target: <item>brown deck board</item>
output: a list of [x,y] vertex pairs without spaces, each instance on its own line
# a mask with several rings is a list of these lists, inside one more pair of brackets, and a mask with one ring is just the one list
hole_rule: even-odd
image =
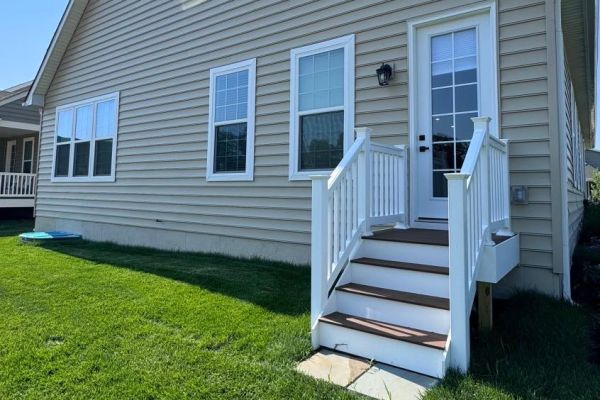
[[349,283],[338,287],[335,289],[343,292],[383,299],[401,302],[428,307],[449,310],[449,299],[440,297],[420,294],[400,291],[376,287],[353,283]]
[[349,315],[337,312],[321,317],[320,321],[326,323],[360,331],[385,337],[428,347],[440,350],[444,350],[446,345],[447,335],[424,331],[364,318]]
[[373,232],[373,235],[369,236],[363,236],[363,239],[411,243],[444,246],[448,246],[448,231],[444,230],[422,229],[417,229],[413,228],[407,229],[395,229],[386,229]]
[[402,262],[378,259],[371,258],[367,257],[360,257],[362,258],[353,259],[352,262],[362,264],[390,268],[414,271],[419,272],[431,273],[445,275],[449,275],[449,268],[437,266]]

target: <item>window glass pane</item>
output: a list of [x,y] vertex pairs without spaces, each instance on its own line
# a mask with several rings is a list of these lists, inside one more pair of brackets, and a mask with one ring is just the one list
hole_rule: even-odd
[[456,145],[456,163],[457,163],[456,167],[459,171],[461,169],[469,147],[470,142],[468,141],[466,142],[457,142]]
[[75,133],[75,140],[88,140],[91,138],[92,126],[92,105],[87,105],[77,108],[76,112]]
[[30,161],[25,161],[23,164],[23,173],[31,173],[32,171],[32,162]]
[[432,72],[431,82],[432,88],[447,86],[452,85],[452,61],[443,61],[441,62],[436,62],[432,64]]
[[58,118],[56,130],[57,140],[58,143],[68,141],[70,141],[72,136],[73,118],[73,110],[69,110],[65,111],[60,111],[58,114]]
[[476,46],[476,32],[475,27],[467,30],[456,32],[454,34],[454,57],[457,58],[458,57],[471,56],[475,55],[477,51]]
[[477,84],[472,85],[458,86],[455,89],[455,112],[475,111],[478,109],[477,102]]
[[455,84],[460,84],[476,82],[477,80],[477,74],[476,57],[472,56],[474,57],[469,57],[456,59],[454,64],[455,78]]
[[307,170],[332,169],[338,165],[343,156],[344,124],[344,111],[308,115],[300,116],[300,147],[299,170]]
[[24,151],[23,149],[24,154],[23,159],[26,160],[30,160],[32,159],[33,149],[33,142],[31,141],[25,141],[24,144]]
[[55,162],[55,177],[63,177],[68,176],[69,168],[69,157],[70,147],[69,143],[64,145],[57,145],[56,149]]
[[223,122],[247,118],[248,98],[248,70],[238,71],[216,77],[215,99],[215,122]]
[[446,116],[439,116],[433,117],[432,125],[433,129],[432,140],[433,142],[440,141],[452,140],[454,137],[453,115],[448,115]]
[[470,118],[478,117],[478,113],[468,113],[464,114],[456,114],[456,140],[470,140],[472,137],[474,129],[474,125]]
[[95,138],[104,138],[111,137],[115,136],[116,132],[115,110],[116,106],[116,100],[110,100],[98,103],[96,107],[96,127]]
[[444,114],[453,112],[452,88],[445,88],[441,89],[436,89],[432,90],[432,114]]
[[338,49],[330,51],[299,58],[299,82],[299,110],[303,111],[340,106],[344,105],[344,49]]
[[454,169],[454,144],[452,143],[433,144],[434,151],[433,152],[433,169]]
[[247,127],[247,123],[238,123],[240,124],[222,125],[215,128],[215,172],[244,172],[246,168],[246,149]]
[[96,141],[95,144],[94,171],[94,176],[111,176],[112,152],[112,139],[108,140]]
[[433,197],[448,197],[447,180],[444,174],[450,172],[454,171],[433,171]]
[[452,58],[452,34],[446,34],[431,38],[431,58],[432,62],[438,61],[447,60]]
[[89,166],[89,162],[90,142],[81,142],[75,144],[74,157],[74,161],[73,176],[88,176]]

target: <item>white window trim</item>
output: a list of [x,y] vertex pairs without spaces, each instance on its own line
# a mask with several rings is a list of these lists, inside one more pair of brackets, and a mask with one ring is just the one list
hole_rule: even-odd
[[[290,116],[289,167],[289,180],[309,180],[311,175],[331,172],[331,170],[320,170],[300,171],[298,166],[299,156],[299,118],[302,113],[297,109],[299,79],[298,72],[298,61],[302,57],[343,48],[344,52],[344,107],[335,107],[330,110],[344,110],[344,154],[353,143],[354,124],[355,46],[355,34],[346,36],[291,50],[290,55]],[[322,113],[328,110],[322,108]]]
[[[120,92],[115,92],[108,94],[95,97],[57,107],[55,113],[55,125],[53,147],[53,157],[51,177],[51,182],[114,182],[116,177],[116,155],[119,124],[119,102]],[[115,99],[115,134],[112,141],[111,175],[101,176],[93,176],[93,166],[95,155],[95,116],[96,114],[95,107],[93,108],[92,137],[90,140],[89,165],[88,176],[73,176],[74,146],[75,140],[71,138],[68,176],[64,177],[56,177],[55,174],[57,139],[56,129],[58,128],[58,116],[60,112],[73,109],[73,127],[71,133],[74,136],[74,129],[76,121],[76,108],[85,105],[93,104],[111,99]]]
[[[24,166],[26,162],[31,162],[31,172],[29,173],[34,173],[34,163],[33,163],[35,156],[35,140],[34,136],[29,138],[25,138],[23,141],[22,157],[21,172],[25,171],[24,170]],[[31,159],[26,160],[25,157],[25,146],[27,142],[31,142],[32,146]]]
[[[255,58],[223,66],[210,69],[209,102],[208,139],[207,154],[206,177],[207,181],[211,182],[226,181],[252,181],[254,177],[254,153],[255,131],[255,103],[256,81],[256,59]],[[247,124],[246,151],[246,164],[244,172],[214,172],[214,152],[216,148],[215,141],[215,119],[214,103],[215,99],[214,91],[216,88],[216,79],[218,76],[241,71],[248,70],[248,103],[247,118],[237,121],[227,121],[227,123],[243,122],[245,120]]]

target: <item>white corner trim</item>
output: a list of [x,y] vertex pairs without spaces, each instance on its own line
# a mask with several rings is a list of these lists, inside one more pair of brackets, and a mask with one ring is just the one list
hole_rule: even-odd
[[301,57],[338,49],[344,47],[344,103],[343,107],[344,113],[344,153],[348,150],[353,142],[354,127],[355,89],[355,34],[349,35],[291,50],[290,55],[290,121],[289,130],[290,134],[289,145],[289,180],[310,180],[310,176],[323,173],[330,174],[331,170],[314,171],[299,171],[298,165],[299,137],[299,118],[297,106],[298,92],[298,62]]
[[[208,139],[207,150],[206,179],[208,182],[229,181],[252,181],[254,178],[254,154],[255,132],[255,109],[256,87],[256,59],[254,58],[223,66],[210,69],[209,101]],[[215,120],[214,109],[216,82],[218,76],[244,70],[248,70],[248,86],[247,117],[239,121],[229,121],[232,123],[245,121],[247,125],[246,150],[246,163],[244,172],[236,172],[230,173],[214,171],[214,153],[216,149],[215,140]]]
[[[118,137],[119,123],[120,91],[111,93],[56,107],[55,114],[55,128],[53,132],[52,163],[51,182],[56,183],[101,182],[114,182],[116,179],[116,157]],[[93,176],[93,170],[95,157],[96,104],[108,100],[115,100],[115,108],[114,112],[115,126],[115,132],[112,138],[111,171],[111,175]],[[92,105],[92,130],[90,142],[88,176],[73,176],[74,146],[75,142],[73,137],[75,129],[76,119],[76,108],[86,105]],[[58,114],[63,111],[69,110],[73,112],[72,128],[71,133],[72,137],[69,143],[70,148],[69,161],[69,169],[68,176],[55,177],[57,138],[56,130],[58,127]],[[105,137],[97,140],[99,141],[110,138]],[[60,145],[66,145],[66,141],[65,143]]]

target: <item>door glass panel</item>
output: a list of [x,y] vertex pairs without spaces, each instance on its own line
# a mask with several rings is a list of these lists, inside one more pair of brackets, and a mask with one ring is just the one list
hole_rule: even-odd
[[432,192],[434,197],[441,198],[447,197],[447,182],[444,173],[459,172],[464,161],[473,132],[473,125],[471,118],[479,116],[477,38],[476,28],[471,28],[436,36],[431,38],[431,61],[432,163]]

